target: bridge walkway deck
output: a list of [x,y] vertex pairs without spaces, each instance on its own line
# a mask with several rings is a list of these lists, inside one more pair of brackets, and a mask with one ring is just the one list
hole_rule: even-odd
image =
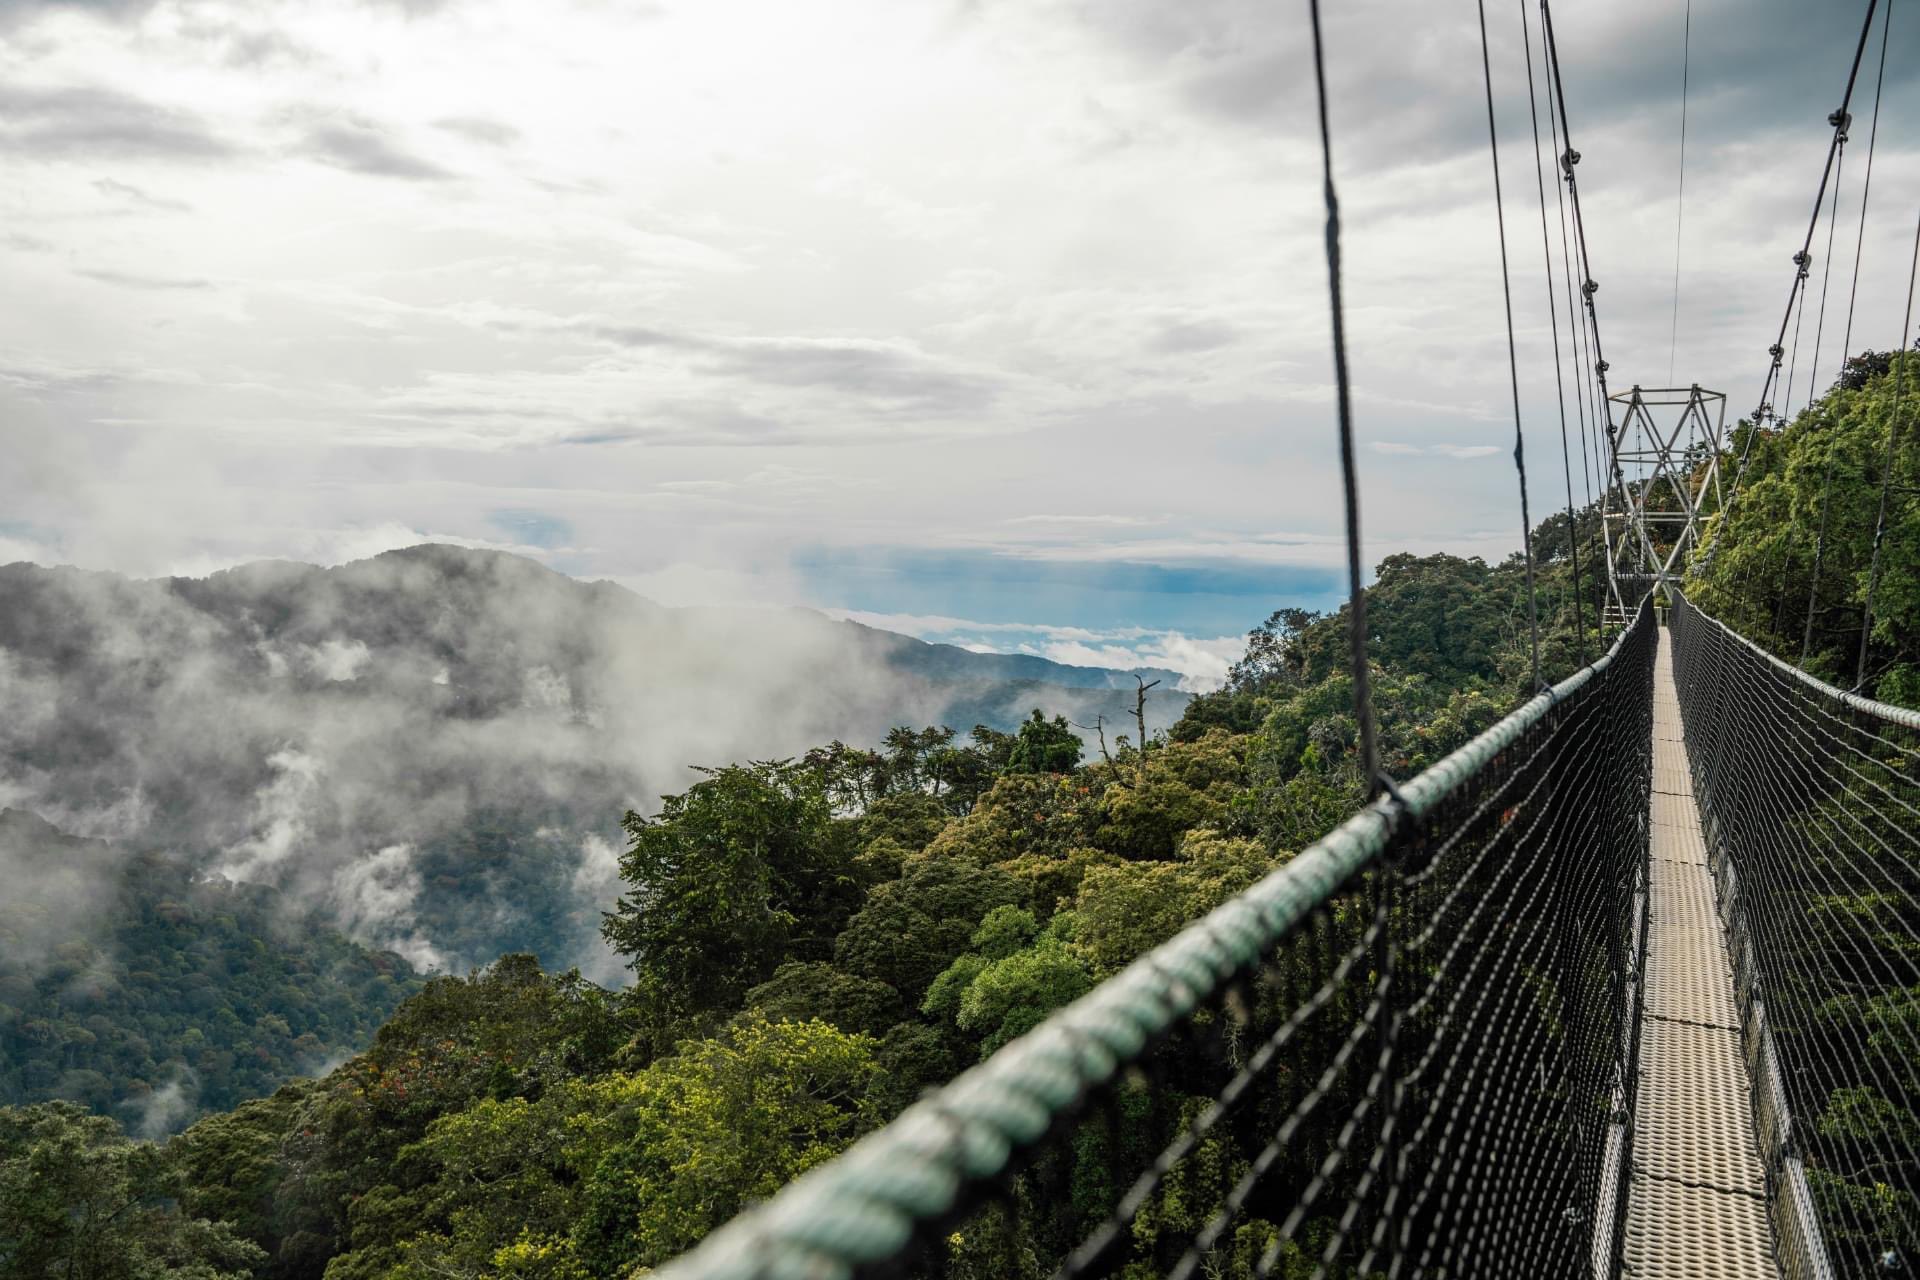
[[1625,1246],[1626,1274],[1636,1277],[1780,1280],[1776,1262],[1730,965],[1689,770],[1668,638],[1663,633],[1656,660],[1653,741],[1654,766],[1644,1011]]

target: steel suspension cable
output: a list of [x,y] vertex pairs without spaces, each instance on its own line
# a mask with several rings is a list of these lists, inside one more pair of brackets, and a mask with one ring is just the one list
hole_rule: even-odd
[[[1892,12],[1894,0],[1887,0],[1886,13],[1882,21],[1882,39],[1877,72],[1856,243],[1840,357],[1843,375],[1850,357],[1851,339],[1868,208]],[[1830,442],[1823,467],[1821,513],[1811,574],[1800,664],[1803,668],[1809,660],[1824,557],[1824,546],[1829,523],[1834,451]]]
[[1850,344],[1870,193],[1877,131],[1894,0],[1887,0],[1885,17],[1882,24],[1882,38],[1866,162],[1855,255],[1849,294],[1847,317],[1843,338],[1841,358],[1844,366],[1850,355]]
[[1830,280],[1833,246],[1838,220],[1838,209],[1842,186],[1845,141],[1843,136],[1840,152],[1836,161],[1833,203],[1829,216],[1829,239],[1825,256],[1822,261],[1822,285],[1817,316],[1816,333],[1807,392],[1807,408],[1810,412],[1818,391],[1817,373],[1824,328],[1824,317]]
[[1605,409],[1608,403],[1606,377],[1609,367],[1601,343],[1594,296],[1599,287],[1591,271],[1591,259],[1585,233],[1575,169],[1581,158],[1574,144],[1566,105],[1564,83],[1548,0],[1541,0],[1544,42],[1551,71],[1550,78],[1554,99],[1557,103],[1565,149],[1561,157],[1561,164],[1570,198],[1582,276],[1581,288],[1591,329],[1593,368],[1599,389],[1601,411],[1605,413],[1609,438],[1612,433],[1611,414]]
[[1872,547],[1868,585],[1864,604],[1861,635],[1854,688],[1857,692],[1864,685],[1886,522],[1886,514],[1900,426],[1899,415],[1904,387],[1903,374],[1909,355],[1915,274],[1920,268],[1920,221],[1917,221],[1901,344],[1894,361],[1895,375],[1894,397],[1889,415],[1888,432]]
[[1520,0],[1524,48],[1526,56],[1530,123],[1532,128],[1537,190],[1539,201],[1545,275],[1549,304],[1549,318],[1553,345],[1557,400],[1567,502],[1568,540],[1573,586],[1577,652],[1583,665],[1586,660],[1586,643],[1576,520],[1571,483],[1570,452],[1553,265],[1544,194],[1544,168],[1540,152],[1540,136],[1527,0]]
[[[1591,430],[1589,424],[1590,370],[1586,354],[1584,321],[1579,311],[1572,279],[1572,255],[1565,198],[1560,182],[1556,180],[1556,211],[1562,250],[1560,259],[1571,342],[1569,355],[1573,359],[1576,384],[1575,403],[1582,440],[1583,476],[1585,480],[1585,495],[1591,505],[1595,499],[1595,480],[1600,474],[1599,458],[1594,446],[1593,436],[1598,432],[1597,418]],[[1558,167],[1560,148],[1557,119],[1549,102],[1550,139]]]
[[1596,490],[1601,506],[1600,521],[1603,546],[1610,562],[1616,553],[1605,517],[1606,497],[1621,483],[1613,459],[1613,430],[1605,379],[1608,366],[1601,352],[1595,293],[1598,287],[1589,268],[1575,169],[1580,157],[1572,142],[1548,0],[1539,0],[1542,23],[1542,54],[1548,82],[1549,125],[1565,193],[1556,184],[1556,198],[1561,218],[1562,256],[1570,313],[1574,311],[1573,265],[1575,257],[1567,226],[1572,223],[1579,247],[1582,306],[1569,322],[1575,324],[1575,345],[1581,365],[1581,409],[1588,407],[1586,396],[1591,396],[1591,436],[1588,432],[1588,415],[1582,413],[1583,471],[1588,450],[1592,451],[1595,482],[1588,494],[1592,502]]
[[1805,307],[1805,290],[1804,285],[1810,274],[1810,257],[1799,262],[1798,271],[1802,287],[1799,304],[1796,308],[1793,329],[1793,340],[1787,365],[1788,375],[1782,402],[1783,412],[1776,412],[1775,420],[1783,424],[1790,422],[1792,413],[1791,406],[1797,366],[1797,358]]
[[1350,597],[1348,629],[1354,712],[1359,729],[1362,765],[1370,795],[1378,794],[1382,786],[1375,713],[1371,697],[1366,610],[1366,591],[1363,578],[1358,489],[1342,294],[1339,207],[1333,173],[1328,104],[1319,0],[1309,0],[1319,127],[1323,164],[1323,191],[1327,216],[1325,234],[1338,417],[1339,449],[1342,471]]
[[1688,92],[1690,73],[1691,0],[1687,0],[1683,32],[1683,75],[1681,107],[1679,176],[1676,203],[1676,219],[1673,298],[1670,337],[1669,385],[1672,381],[1674,374],[1680,292],[1684,198]]
[[1539,640],[1535,586],[1535,572],[1525,468],[1524,439],[1521,416],[1503,199],[1498,159],[1498,147],[1490,64],[1490,56],[1483,0],[1477,0],[1483,60],[1483,81],[1485,85],[1490,154],[1492,162],[1500,252],[1515,433],[1513,457],[1518,477],[1526,578],[1532,683],[1535,689],[1541,688],[1539,664]]
[[1737,498],[1755,437],[1760,429],[1769,406],[1769,398],[1779,377],[1787,330],[1805,279],[1804,267],[1809,257],[1812,241],[1846,127],[1849,121],[1848,110],[1878,0],[1869,0],[1840,106],[1828,117],[1834,132],[1806,233],[1801,247],[1794,257],[1796,272],[1775,342],[1769,349],[1771,359],[1752,422],[1752,427],[1742,449],[1726,504],[1729,509]]

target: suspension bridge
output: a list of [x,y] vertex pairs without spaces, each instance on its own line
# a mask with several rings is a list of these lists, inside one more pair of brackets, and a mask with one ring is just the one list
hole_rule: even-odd
[[[1557,685],[1533,679],[1538,695],[1439,764],[1400,782],[1378,771],[1339,276],[1339,238],[1317,3],[1311,3],[1323,149],[1340,447],[1346,478],[1354,707],[1371,804],[1273,873],[656,1273],[664,1280],[775,1280],[893,1275],[1260,1277],[1758,1277],[1799,1280],[1920,1273],[1920,715],[1819,681],[1743,638],[1685,598],[1687,562],[1713,554],[1707,513],[1732,511],[1752,441],[1794,394],[1781,377],[1786,329],[1807,295],[1811,243],[1846,144],[1853,90],[1878,5],[1869,4],[1809,226],[1758,405],[1739,449],[1725,435],[1721,395],[1694,387],[1609,393],[1550,8],[1538,6],[1562,240],[1557,272],[1541,172],[1541,226],[1560,375],[1559,307],[1564,303],[1582,474],[1600,479],[1605,602],[1591,623],[1607,650]],[[964,1229],[981,1227],[998,1242],[996,1272],[963,1254]],[[1516,363],[1512,371],[1523,530],[1529,530]],[[1497,204],[1498,149],[1483,8],[1481,32]],[[1573,531],[1571,444],[1562,455]]]

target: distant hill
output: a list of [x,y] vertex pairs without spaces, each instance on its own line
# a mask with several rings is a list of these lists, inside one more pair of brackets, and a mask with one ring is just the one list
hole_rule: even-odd
[[[668,609],[609,582],[582,582],[507,553],[426,544],[331,569],[275,560],[200,577],[151,580],[22,563],[0,567],[0,803],[32,812],[69,833],[109,840],[116,857],[163,856],[187,874],[277,888],[289,916],[313,913],[369,947],[397,952],[418,968],[464,968],[513,949],[619,981],[597,937],[598,920],[617,892],[618,818],[692,782],[688,766],[791,755],[833,739],[873,744],[894,724],[1011,727],[1034,707],[1084,723],[1130,719],[1133,674],[937,645],[803,610]],[[1142,672],[1164,682],[1149,698],[1150,725],[1170,725],[1187,701],[1168,672]]]

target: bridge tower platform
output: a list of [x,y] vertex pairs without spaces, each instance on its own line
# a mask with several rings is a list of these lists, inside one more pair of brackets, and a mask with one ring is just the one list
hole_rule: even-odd
[[1717,510],[1721,496],[1718,466],[1724,429],[1725,395],[1694,384],[1687,388],[1634,388],[1609,398],[1620,410],[1617,422],[1608,425],[1608,459],[1603,483],[1602,528],[1608,564],[1608,593],[1602,619],[1609,627],[1625,627],[1646,594],[1684,574],[1687,555],[1695,544],[1707,498]]

